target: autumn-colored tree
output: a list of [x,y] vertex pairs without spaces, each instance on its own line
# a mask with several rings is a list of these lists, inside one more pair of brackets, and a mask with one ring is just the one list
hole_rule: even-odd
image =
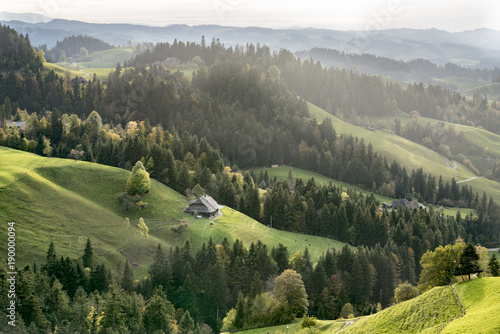
[[142,194],[149,192],[151,183],[149,175],[141,161],[138,161],[135,165],[132,170],[132,174],[129,178],[127,182],[126,189],[127,193],[131,195]]
[[273,293],[280,306],[281,309],[285,314],[293,316],[299,313],[306,313],[309,305],[308,298],[301,275],[294,270],[288,269],[275,279],[275,285]]
[[419,288],[422,293],[436,286],[446,285],[451,283],[452,279],[455,274],[460,262],[460,258],[466,246],[460,239],[453,245],[439,246],[433,251],[428,251],[424,253],[421,259],[422,272],[420,277]]

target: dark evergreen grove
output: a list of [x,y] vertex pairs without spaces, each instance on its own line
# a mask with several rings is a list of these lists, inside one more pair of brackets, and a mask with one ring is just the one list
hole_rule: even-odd
[[[327,250],[317,263],[313,264],[307,251],[291,255],[283,245],[270,249],[260,242],[246,247],[239,241],[215,245],[212,241],[193,253],[189,245],[171,250],[157,249],[147,278],[133,282],[133,269],[127,262],[118,278],[94,258],[89,239],[82,259],[57,258],[54,244],[49,247],[46,264],[27,267],[19,271],[20,283],[21,316],[27,328],[65,332],[84,327],[89,332],[151,333],[155,330],[206,333],[220,330],[223,318],[234,308],[232,325],[237,329],[282,323],[294,317],[294,310],[304,310],[304,306],[286,310],[269,308],[268,317],[256,313],[261,305],[272,305],[274,279],[290,268],[300,274],[307,296],[307,312],[323,319],[337,318],[345,304],[352,304],[356,314],[368,314],[391,304],[395,287],[404,280],[416,285],[421,271],[420,259],[425,252],[441,245],[452,243],[460,236],[470,243],[498,244],[500,232],[499,207],[492,199],[456,182],[444,183],[440,177],[426,173],[423,169],[408,171],[395,161],[389,162],[361,139],[346,135],[338,136],[329,119],[320,123],[310,119],[306,98],[331,112],[346,117],[387,114],[399,109],[439,118],[443,117],[498,130],[498,106],[480,98],[469,101],[440,87],[413,85],[407,89],[384,83],[378,78],[340,70],[324,69],[317,63],[296,60],[287,50],[272,54],[265,45],[226,48],[219,42],[160,44],[130,62],[131,68],[117,67],[105,84],[94,78],[86,85],[59,77],[53,72],[42,73],[43,57],[34,53],[27,37],[19,36],[7,26],[0,31],[12,41],[3,48],[0,75],[0,145],[48,156],[86,160],[130,170],[139,160],[151,177],[187,195],[203,192],[265,224],[272,218],[274,228],[334,238],[354,245],[357,249]],[[317,185],[314,180],[272,180],[265,172],[257,176],[258,167],[273,164],[287,164],[323,174],[385,195],[477,209],[478,216],[444,217],[435,210],[381,210],[375,198],[329,185]],[[154,63],[174,56],[186,62],[200,56],[200,67],[190,82],[181,72],[172,72]],[[27,123],[24,130],[7,126],[7,120]],[[266,196],[259,198],[259,187],[267,190]]]
[[[355,252],[347,246],[340,250],[331,249],[326,252],[314,266],[307,249],[290,257],[285,246],[270,249],[260,241],[247,247],[237,239],[232,246],[226,239],[219,246],[210,241],[194,254],[188,242],[183,247],[165,250],[158,246],[148,272],[149,276],[134,282],[130,280],[133,270],[127,262],[113,277],[109,268],[93,260],[93,266],[85,268],[83,263],[89,260],[90,239],[81,258],[71,259],[57,256],[56,245],[50,244],[44,264],[27,266],[17,272],[17,329],[19,333],[34,332],[83,333],[151,333],[158,329],[164,332],[207,333],[220,330],[223,320],[231,309],[236,309],[236,320],[231,321],[234,330],[286,323],[305,311],[324,319],[336,319],[345,303],[354,305],[356,314],[368,314],[376,312],[376,303],[389,306],[395,286],[407,275],[398,257],[393,253],[389,244],[384,247],[367,248],[359,247]],[[298,296],[294,293],[287,298],[287,303],[279,302],[271,307],[269,303],[283,295],[275,289],[302,291]],[[7,299],[7,285],[1,285],[2,299]],[[1,328],[7,328],[5,315],[0,321]],[[8,270],[3,262],[0,272],[4,276]],[[414,278],[414,266],[409,269]]]

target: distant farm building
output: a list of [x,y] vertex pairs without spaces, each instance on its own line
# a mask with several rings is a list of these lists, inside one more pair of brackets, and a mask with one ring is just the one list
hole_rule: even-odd
[[383,202],[381,207],[387,209],[388,209],[392,208],[392,204],[387,202]]
[[189,207],[184,210],[184,212],[195,215],[206,217],[212,217],[219,214],[219,205],[211,196],[205,195],[197,199],[190,201]]
[[[8,127],[12,127],[14,126],[20,129],[21,130],[25,130],[26,124],[26,122],[22,122],[18,121],[7,120],[7,125]],[[1,124],[1,120],[0,122]]]
[[425,209],[426,208],[423,204],[419,203],[415,204],[412,203],[406,199],[400,199],[402,200],[397,200],[392,202],[392,208],[397,210],[399,206],[406,207],[410,209],[411,210],[419,208]]
[[178,58],[174,57],[168,57],[162,62],[160,63],[165,66],[169,66],[180,65],[181,63],[181,62]]
[[80,76],[80,77],[77,78],[79,83],[83,85],[87,85],[88,84],[88,80],[87,80],[84,78]]

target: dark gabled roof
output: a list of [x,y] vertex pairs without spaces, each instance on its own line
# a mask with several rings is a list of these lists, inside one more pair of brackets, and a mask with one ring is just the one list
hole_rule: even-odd
[[396,209],[400,206],[407,207],[410,209],[414,209],[418,208],[418,206],[414,204],[413,204],[406,199],[400,199],[402,200],[397,200],[392,202],[392,207]]
[[197,200],[201,201],[211,212],[213,212],[217,210],[219,206],[217,202],[210,196],[206,195],[204,195]]
[[215,200],[210,196],[206,195],[203,196],[195,200],[190,201],[189,206],[190,207],[185,210],[187,212],[192,212],[196,211],[200,213],[205,212],[212,213],[217,211],[219,207],[219,206]]

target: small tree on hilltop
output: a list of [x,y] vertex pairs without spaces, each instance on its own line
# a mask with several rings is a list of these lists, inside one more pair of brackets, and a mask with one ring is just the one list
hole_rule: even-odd
[[126,189],[127,193],[131,195],[138,195],[143,194],[149,192],[151,183],[149,175],[141,161],[138,161],[135,165],[132,170],[132,174],[129,178],[127,182]]
[[303,329],[309,329],[309,331],[311,331],[315,328],[319,326],[319,324],[317,320],[314,316],[305,316],[302,321],[300,325],[300,328]]
[[415,298],[419,295],[419,291],[418,288],[406,282],[407,283],[402,283],[398,285],[398,286],[395,290],[395,295],[396,303],[398,303]]
[[479,256],[475,246],[471,244],[467,244],[460,257],[459,266],[456,270],[456,275],[467,275],[470,280],[470,275],[481,271],[479,267]]

